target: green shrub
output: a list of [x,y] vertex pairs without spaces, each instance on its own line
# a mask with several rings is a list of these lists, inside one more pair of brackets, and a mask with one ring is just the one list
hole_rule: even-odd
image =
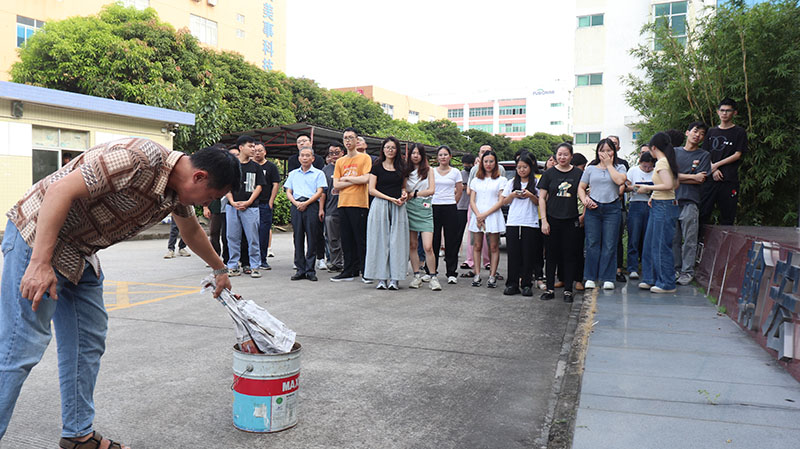
[[291,205],[283,188],[279,186],[279,191],[275,199],[273,210],[273,225],[285,225],[291,222],[291,218],[290,207]]

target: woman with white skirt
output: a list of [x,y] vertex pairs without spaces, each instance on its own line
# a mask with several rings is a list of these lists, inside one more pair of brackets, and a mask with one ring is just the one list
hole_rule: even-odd
[[407,193],[404,187],[405,179],[405,171],[402,159],[398,157],[399,141],[394,137],[387,137],[382,144],[382,150],[379,160],[373,165],[369,178],[369,192],[374,198],[370,207],[367,223],[367,245],[364,278],[379,280],[377,289],[398,290],[398,282],[406,278],[407,262],[409,257],[408,224],[405,202],[407,198]]
[[[499,243],[500,233],[505,231],[505,223],[501,209],[503,201],[502,192],[507,182],[506,178],[500,176],[497,160],[497,154],[493,151],[487,151],[480,159],[476,177],[471,181],[469,186],[471,191],[470,204],[472,215],[469,225],[469,230],[472,234],[474,259],[479,261],[482,248],[484,235],[489,246],[490,260],[490,272],[487,284],[487,288],[496,288],[497,282],[496,275],[499,262]],[[472,284],[473,288],[481,286],[480,264],[475,264],[474,269],[475,274]]]

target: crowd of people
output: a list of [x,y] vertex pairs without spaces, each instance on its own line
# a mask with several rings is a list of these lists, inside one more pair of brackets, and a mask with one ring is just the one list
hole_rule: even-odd
[[[541,300],[555,299],[555,289],[563,286],[563,300],[571,303],[574,291],[597,288],[612,290],[629,279],[640,280],[638,286],[656,293],[669,293],[693,280],[700,224],[708,221],[717,204],[721,224],[732,224],[735,217],[738,163],[747,146],[745,131],[732,123],[737,104],[728,98],[719,104],[720,126],[709,129],[703,122],[690,122],[683,133],[673,130],[658,133],[638,150],[638,163],[632,168],[618,154],[620,139],[611,135],[597,142],[593,161],[573,152],[571,143],[560,143],[541,171],[536,159],[524,149],[515,154],[514,173],[507,174],[490,145],[481,146],[478,157],[468,154],[461,157],[462,171],[451,165],[453,151],[446,145],[438,146],[433,167],[422,143],[403,148],[394,136],[383,139],[379,155],[369,157],[365,142],[352,127],[344,130],[342,141],[329,144],[325,158],[314,153],[309,135],[297,137],[298,153],[288,161],[288,174],[282,186],[291,204],[291,221],[294,234],[294,280],[317,280],[318,269],[336,273],[329,279],[337,283],[356,279],[382,290],[396,290],[409,278],[408,288],[417,289],[427,283],[432,291],[442,290],[442,283],[457,284],[460,277],[470,278],[472,287],[480,287],[485,279],[487,288],[495,288],[503,277],[499,272],[501,234],[505,235],[508,260],[504,294],[532,296],[535,288],[542,289]],[[245,135],[230,150],[241,162],[242,186],[204,210],[211,223],[211,241],[229,268],[229,276],[244,274],[257,277],[270,268],[272,211],[281,180],[277,167],[266,159],[264,145]],[[459,275],[459,258],[463,245],[466,257],[460,268],[468,272]],[[174,257],[175,236],[171,237],[167,257]]]

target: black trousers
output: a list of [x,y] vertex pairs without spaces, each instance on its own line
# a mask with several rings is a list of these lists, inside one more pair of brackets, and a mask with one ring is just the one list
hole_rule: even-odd
[[508,266],[508,275],[506,281],[506,286],[527,287],[531,287],[533,277],[536,252],[542,254],[541,239],[538,239],[539,245],[537,249],[537,240],[535,236],[538,228],[522,226],[506,226],[506,233],[507,258]]
[[[620,222],[620,227],[618,236],[617,251],[617,268],[624,272],[625,268],[624,263],[623,237],[624,233],[627,228],[626,222],[627,216],[627,211],[624,206],[624,201],[623,204]],[[581,279],[582,277],[582,270],[581,272]]]
[[432,205],[434,227],[433,240],[433,245],[435,261],[436,273],[439,273],[438,266],[439,260],[438,251],[441,246],[441,239],[442,231],[444,231],[446,276],[458,277],[458,257],[461,238],[463,234],[458,235],[458,211],[455,203],[447,205]]
[[[226,216],[216,213],[212,213],[210,219],[209,227],[210,241],[213,248],[218,255],[221,254],[221,250],[220,241],[222,236],[221,233],[222,226]],[[227,238],[224,241],[225,246],[227,246]]]
[[579,227],[576,229],[575,252],[575,275],[574,279],[579,282],[582,282],[583,278],[585,258],[585,227]]
[[533,236],[534,240],[533,269],[533,277],[536,279],[544,279],[544,274],[543,270],[544,268],[544,236],[541,232],[541,228],[534,228],[534,234]]
[[297,274],[315,274],[315,263],[318,240],[318,232],[321,227],[321,223],[319,219],[319,202],[314,202],[303,211],[298,210],[293,204],[291,207],[291,217],[293,229],[294,247],[294,263],[297,268]]
[[338,207],[341,231],[340,234],[344,259],[344,265],[342,273],[346,275],[356,276],[363,273],[366,253],[366,236],[368,209],[356,207]]
[[576,248],[578,237],[579,221],[577,217],[569,219],[559,219],[548,216],[548,222],[550,226],[550,236],[546,240],[548,245],[546,267],[546,281],[548,290],[554,290],[556,267],[560,265],[559,275],[563,276],[563,280],[565,284],[564,291],[572,291],[574,281],[576,272]]
[[456,234],[457,234],[459,247],[459,253],[460,251],[460,246],[463,241],[463,237],[467,224],[468,210],[457,210],[457,220],[458,226]]
[[733,182],[723,181],[719,182],[711,180],[704,183],[701,194],[701,201],[699,213],[700,225],[708,224],[715,206],[718,206],[720,211],[719,220],[719,225],[733,225],[737,214],[739,185],[739,181]]

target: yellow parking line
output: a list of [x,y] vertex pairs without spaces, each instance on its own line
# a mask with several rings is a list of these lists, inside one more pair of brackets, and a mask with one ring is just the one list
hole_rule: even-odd
[[141,305],[148,304],[176,297],[190,294],[197,293],[202,289],[197,287],[195,290],[187,291],[152,299],[134,303],[119,306],[115,305],[111,305],[106,308],[107,311],[111,311],[133,307]]
[[128,294],[128,282],[117,282],[117,291],[115,292],[116,298],[116,305],[120,307],[128,305],[130,302],[130,298]]
[[[159,293],[159,294],[166,293],[173,293],[186,292],[186,289],[179,290],[163,290],[141,291],[128,291],[124,293],[128,295],[134,295],[150,294]],[[118,291],[106,291],[103,293],[110,294],[118,294]]]
[[187,286],[170,284],[152,283],[135,282],[119,281],[110,281],[106,280],[105,283],[118,283],[123,282],[130,285],[134,285],[157,286],[161,287],[180,288],[190,289],[194,290],[200,288],[196,285],[192,286]]

